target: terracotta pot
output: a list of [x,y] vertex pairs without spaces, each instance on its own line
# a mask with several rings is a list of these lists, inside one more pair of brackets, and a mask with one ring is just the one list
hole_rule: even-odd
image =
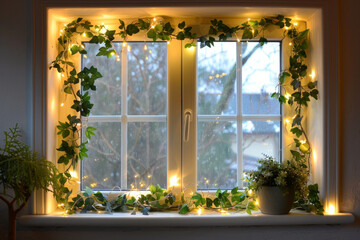
[[262,186],[258,191],[258,195],[259,207],[262,213],[264,214],[275,215],[279,215],[288,214],[292,207],[294,200],[295,196],[295,192],[294,189],[289,189],[285,194],[283,191],[280,187],[274,186]]

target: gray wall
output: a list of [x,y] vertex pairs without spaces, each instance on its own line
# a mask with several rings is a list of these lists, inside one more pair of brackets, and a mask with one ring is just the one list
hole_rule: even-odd
[[[340,30],[340,56],[341,60],[340,73],[340,148],[340,211],[353,213],[356,217],[356,221],[353,225],[339,226],[307,226],[285,227],[257,227],[235,228],[172,228],[164,229],[144,228],[122,229],[87,229],[59,228],[33,229],[18,227],[18,239],[94,239],[98,238],[111,239],[138,239],[143,238],[153,239],[161,237],[168,237],[172,239],[205,239],[232,238],[267,239],[360,239],[360,159],[358,151],[360,143],[360,113],[359,109],[360,97],[358,93],[360,86],[360,79],[358,71],[360,66],[359,58],[360,50],[359,44],[360,32],[357,25],[360,6],[360,0],[339,0]],[[31,115],[29,111],[31,102],[31,56],[32,36],[31,15],[32,9],[31,0],[23,0],[11,1],[1,0],[0,11],[0,111],[0,132],[11,127],[17,122],[24,131],[26,142],[31,134]],[[5,205],[0,201],[0,239],[5,239],[7,228],[7,210]]]

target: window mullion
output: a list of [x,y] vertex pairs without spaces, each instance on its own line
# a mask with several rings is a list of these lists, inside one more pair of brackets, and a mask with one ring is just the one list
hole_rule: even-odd
[[237,131],[237,156],[238,160],[237,177],[238,188],[243,188],[242,173],[243,175],[243,154],[242,147],[243,143],[242,128],[242,58],[241,45],[241,41],[236,44],[237,72],[236,76],[237,78]]
[[122,93],[121,100],[121,113],[122,117],[121,126],[121,189],[127,189],[127,82],[128,78],[127,71],[127,49],[123,44],[122,53],[121,51],[122,57],[121,56],[122,66],[121,64],[122,72],[122,89],[121,95]]

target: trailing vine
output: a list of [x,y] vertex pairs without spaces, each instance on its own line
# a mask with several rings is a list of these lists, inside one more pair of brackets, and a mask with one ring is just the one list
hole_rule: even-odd
[[[288,37],[291,41],[291,55],[289,61],[289,68],[282,71],[279,77],[279,90],[270,95],[282,104],[295,105],[295,114],[291,123],[292,127],[290,131],[294,134],[294,147],[291,151],[293,160],[299,160],[307,158],[307,168],[310,173],[311,145],[302,123],[304,110],[308,105],[310,98],[318,99],[318,92],[315,80],[308,81],[308,68],[305,61],[307,57],[308,37],[309,30],[299,31],[295,23],[289,18],[279,15],[275,17],[266,17],[259,20],[249,20],[235,27],[231,27],[216,19],[210,21],[209,31],[205,36],[194,32],[191,26],[187,26],[184,21],[177,25],[177,30],[168,22],[161,20],[146,18],[138,20],[126,25],[123,20],[119,20],[119,30],[108,30],[105,25],[93,25],[88,21],[79,18],[66,25],[61,31],[58,41],[60,51],[56,58],[50,65],[50,69],[54,68],[65,77],[63,91],[73,98],[71,109],[75,112],[68,115],[66,120],[57,124],[58,134],[62,139],[57,151],[61,154],[57,162],[66,166],[66,170],[58,175],[64,197],[60,199],[61,203],[65,204],[65,208],[69,213],[81,208],[83,212],[94,210],[103,209],[109,212],[141,209],[145,215],[150,210],[167,210],[178,209],[181,214],[189,212],[192,208],[201,207],[212,209],[229,209],[245,210],[249,213],[257,208],[249,189],[241,193],[236,186],[231,192],[218,190],[215,197],[211,198],[197,192],[186,202],[183,194],[180,200],[176,201],[172,192],[162,189],[158,186],[150,186],[150,194],[141,194],[138,198],[121,195],[111,201],[101,192],[94,193],[91,189],[87,188],[84,193],[78,195],[69,202],[69,198],[72,192],[66,187],[66,182],[72,178],[69,172],[71,167],[75,168],[79,161],[87,157],[87,142],[80,142],[82,128],[88,140],[95,134],[95,128],[87,125],[83,118],[88,117],[93,106],[90,98],[89,91],[96,91],[96,80],[103,76],[94,66],[77,71],[71,59],[74,54],[87,54],[86,47],[76,40],[77,35],[88,39],[90,44],[102,44],[97,55],[109,58],[114,56],[119,57],[113,45],[113,41],[117,35],[126,42],[130,36],[143,32],[151,41],[189,40],[185,48],[196,47],[196,43],[200,41],[200,47],[213,47],[215,41],[225,41],[229,39],[248,40],[257,38],[261,46],[268,42],[265,36],[265,30],[270,26],[276,26],[284,30],[284,38]],[[311,194],[311,200],[305,195],[299,197],[298,207],[316,212],[312,206],[319,202],[317,185],[310,185],[307,192]],[[299,140],[302,136],[306,140]]]

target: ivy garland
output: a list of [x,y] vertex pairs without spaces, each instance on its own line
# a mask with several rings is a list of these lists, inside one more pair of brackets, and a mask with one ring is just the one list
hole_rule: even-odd
[[[57,162],[66,166],[66,170],[58,175],[61,186],[57,193],[62,196],[59,201],[68,214],[80,210],[82,212],[104,210],[108,212],[132,210],[132,214],[136,214],[136,210],[141,210],[143,214],[147,215],[149,211],[177,210],[181,214],[186,214],[194,208],[201,207],[216,210],[224,209],[229,210],[245,210],[248,214],[257,209],[251,188],[240,192],[237,187],[230,191],[218,189],[214,198],[206,197],[201,193],[195,192],[193,196],[186,200],[183,193],[180,200],[176,200],[171,190],[165,190],[158,186],[150,185],[150,194],[142,194],[136,198],[125,194],[119,195],[112,200],[100,192],[94,192],[89,188],[69,201],[72,192],[66,186],[66,182],[71,181],[70,168],[75,168],[79,161],[88,156],[87,142],[80,143],[81,127],[86,128],[84,132],[89,140],[94,134],[95,128],[83,124],[82,117],[88,117],[93,106],[90,100],[89,91],[96,91],[95,81],[103,76],[95,67],[85,68],[78,72],[70,59],[72,55],[87,53],[83,45],[76,42],[74,37],[81,35],[89,39],[89,44],[103,44],[96,56],[118,57],[113,44],[114,36],[118,35],[126,42],[128,37],[145,30],[148,38],[154,40],[171,41],[172,39],[189,41],[184,48],[196,47],[196,42],[200,41],[200,47],[213,47],[217,37],[220,42],[234,37],[239,41],[238,34],[247,40],[258,38],[260,45],[266,44],[265,31],[269,26],[275,25],[284,30],[284,37],[290,38],[292,53],[289,60],[289,68],[282,71],[279,77],[279,91],[273,93],[271,97],[276,98],[282,104],[295,105],[295,114],[293,118],[291,132],[295,135],[294,140],[295,149],[290,151],[294,160],[302,160],[307,158],[308,168],[310,173],[311,146],[303,127],[303,108],[308,106],[311,98],[318,99],[318,92],[315,81],[306,82],[307,71],[308,67],[305,62],[308,45],[307,39],[309,30],[299,31],[290,18],[279,15],[275,17],[266,17],[259,20],[249,20],[235,27],[230,27],[218,19],[211,20],[211,24],[207,35],[198,36],[184,21],[178,24],[176,33],[170,22],[157,22],[150,19],[139,19],[135,22],[127,25],[120,19],[119,31],[106,29],[105,25],[93,25],[88,21],[79,18],[66,25],[61,31],[58,43],[61,50],[55,59],[51,64],[50,69],[55,68],[57,72],[65,76],[63,91],[73,97],[73,103],[71,107],[77,113],[68,115],[66,122],[59,122],[57,128],[62,140],[58,150],[61,154]],[[308,194],[299,198],[296,206],[305,210],[322,214],[322,206],[319,200],[318,185],[308,185]],[[299,140],[302,135],[307,141]]]

